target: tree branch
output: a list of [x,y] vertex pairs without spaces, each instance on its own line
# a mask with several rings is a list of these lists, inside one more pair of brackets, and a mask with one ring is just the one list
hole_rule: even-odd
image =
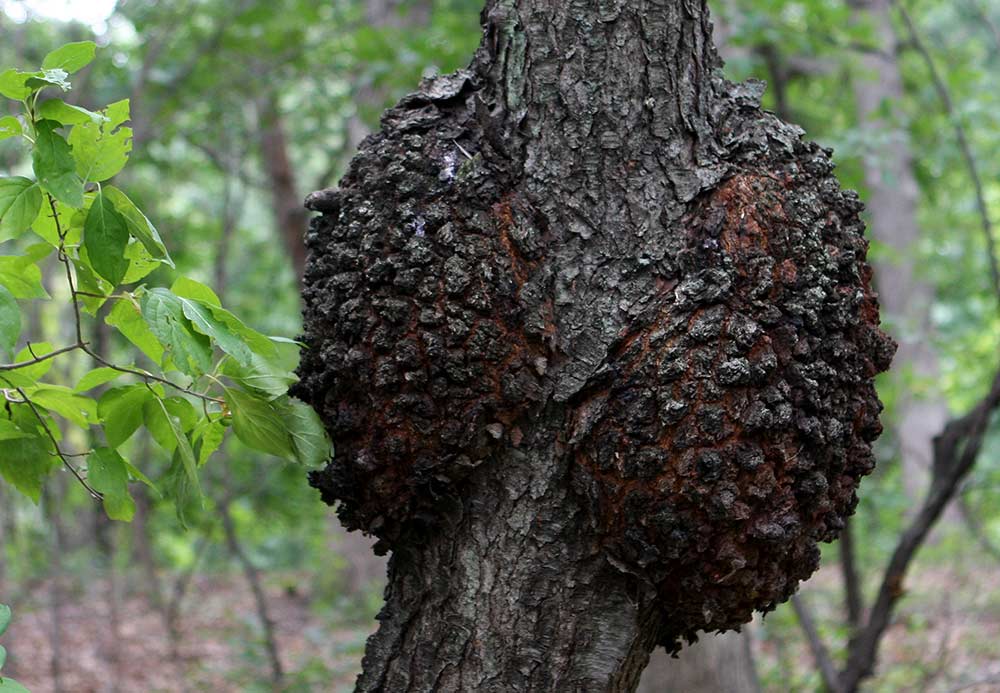
[[861,625],[863,608],[863,596],[861,592],[860,580],[857,569],[853,532],[853,520],[849,518],[839,540],[840,561],[844,585],[845,603],[847,614],[847,623],[851,632],[851,637],[855,636]]
[[992,414],[1000,404],[1000,370],[998,372],[987,395],[967,414],[948,423],[942,433],[935,438],[931,485],[920,511],[901,537],[887,567],[880,589],[864,629],[852,643],[847,665],[841,677],[842,688],[848,692],[855,691],[860,681],[872,674],[880,642],[896,604],[905,592],[903,585],[906,574],[912,560],[948,503],[954,496],[960,483],[972,468],[978,456]]
[[9,364],[0,364],[0,371],[10,371],[15,370],[40,363],[65,353],[77,350],[78,349],[85,348],[85,344],[73,344],[34,358],[30,360]]

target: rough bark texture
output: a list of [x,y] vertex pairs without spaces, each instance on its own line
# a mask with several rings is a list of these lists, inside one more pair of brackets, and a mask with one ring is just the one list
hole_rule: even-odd
[[759,110],[760,84],[732,85],[721,78],[704,2],[495,0],[484,9],[484,41],[469,70],[431,80],[383,116],[382,131],[366,139],[339,188],[310,195],[308,206],[323,213],[311,226],[304,292],[307,345],[296,394],[315,405],[335,438],[337,457],[311,480],[349,528],[372,532],[393,554],[382,624],[369,643],[358,691],[632,691],[655,643],[674,649],[700,631],[733,629],[789,596],[818,563],[817,541],[833,539],[854,507],[857,481],[873,467],[870,443],[880,431],[873,375],[888,366],[893,343],[880,332],[857,196],[838,187],[827,152],[800,139],[801,131]]

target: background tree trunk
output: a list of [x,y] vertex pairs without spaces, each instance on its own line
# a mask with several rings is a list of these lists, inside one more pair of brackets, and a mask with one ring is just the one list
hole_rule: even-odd
[[636,693],[760,693],[751,647],[751,639],[748,634],[733,631],[722,634],[705,634],[694,644],[681,651],[679,659],[672,659],[663,652],[655,653],[642,677]]
[[872,236],[891,250],[892,265],[880,267],[876,262],[880,303],[893,325],[893,333],[899,344],[896,360],[896,379],[920,377],[919,388],[905,383],[896,389],[900,393],[892,425],[903,468],[902,480],[908,496],[914,503],[921,497],[929,478],[929,469],[933,454],[933,440],[943,429],[948,417],[947,404],[937,385],[939,370],[937,355],[933,346],[930,310],[934,300],[934,287],[915,273],[920,230],[917,218],[918,185],[913,172],[913,163],[904,114],[892,113],[895,123],[887,121],[883,115],[884,104],[901,104],[904,96],[901,74],[897,60],[897,40],[889,14],[891,5],[890,0],[852,0],[855,16],[860,20],[867,20],[874,26],[881,50],[861,53],[859,58],[868,79],[856,79],[853,84],[860,127],[867,141],[885,143],[872,149],[864,159],[868,209],[870,214]]
[[373,532],[392,553],[382,625],[368,643],[358,691],[632,691],[655,644],[676,648],[681,637],[734,627],[789,595],[818,564],[817,540],[833,538],[854,506],[856,481],[872,467],[870,443],[879,432],[872,376],[887,366],[892,344],[877,331],[877,305],[870,290],[856,196],[839,192],[826,154],[799,139],[800,131],[759,110],[760,85],[735,86],[721,80],[704,2],[593,3],[499,0],[486,4],[484,41],[469,71],[430,80],[383,117],[383,131],[366,141],[338,190],[312,194],[306,204],[324,215],[311,228],[304,289],[306,345],[296,393],[318,409],[338,444],[336,460],[311,479],[349,527]]

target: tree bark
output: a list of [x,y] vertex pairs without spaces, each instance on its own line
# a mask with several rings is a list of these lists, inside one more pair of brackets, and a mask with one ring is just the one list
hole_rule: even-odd
[[[759,693],[760,689],[749,629],[739,633],[733,632],[717,635],[705,635],[695,644],[672,656],[661,649],[654,651],[640,681],[638,693],[720,693]],[[723,17],[729,13],[721,2],[714,6],[713,37],[721,57],[727,64],[736,59],[746,59],[749,50],[732,42],[733,28]],[[769,88],[774,89],[773,74],[769,78]],[[785,117],[779,108],[778,117]]]
[[856,195],[839,191],[826,152],[800,139],[801,131],[759,110],[760,84],[737,86],[722,80],[704,2],[494,0],[483,10],[484,40],[469,70],[429,81],[383,116],[381,132],[366,139],[339,188],[311,194],[306,205],[324,214],[311,227],[304,289],[306,348],[295,393],[316,407],[335,439],[337,457],[311,480],[350,529],[364,529],[393,551],[380,629],[368,642],[358,691],[633,691],[654,645],[676,649],[699,631],[729,630],[788,597],[819,561],[816,541],[833,539],[856,502],[855,485],[874,463],[869,444],[880,431],[872,377],[889,364],[892,342],[879,332]]

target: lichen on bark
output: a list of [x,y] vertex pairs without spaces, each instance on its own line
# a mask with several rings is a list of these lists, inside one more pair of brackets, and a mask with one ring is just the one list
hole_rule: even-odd
[[[870,445],[880,432],[874,374],[888,367],[894,345],[880,332],[857,195],[839,190],[828,153],[759,107],[761,84],[732,85],[721,77],[704,2],[505,0],[486,4],[483,43],[469,69],[428,81],[383,116],[381,131],[365,140],[338,190],[315,193],[304,291],[306,345],[297,394],[315,405],[335,438],[336,457],[311,480],[349,528],[372,532],[394,554],[382,629],[370,645],[360,690],[472,690],[591,690],[628,690],[653,643],[674,647],[700,630],[732,629],[789,596],[818,563],[817,542],[832,540],[855,505],[857,483],[874,465]],[[418,651],[415,633],[433,634],[437,622],[461,641],[443,655]],[[482,574],[505,575],[506,608],[483,594]],[[499,618],[500,609],[518,610],[514,594],[540,611],[529,620]],[[612,634],[591,613],[602,601],[618,612]],[[540,639],[551,651],[525,655],[513,643]],[[553,599],[577,599],[576,607],[551,605]],[[483,640],[494,641],[498,653],[483,654]],[[416,657],[428,673],[413,674]]]

